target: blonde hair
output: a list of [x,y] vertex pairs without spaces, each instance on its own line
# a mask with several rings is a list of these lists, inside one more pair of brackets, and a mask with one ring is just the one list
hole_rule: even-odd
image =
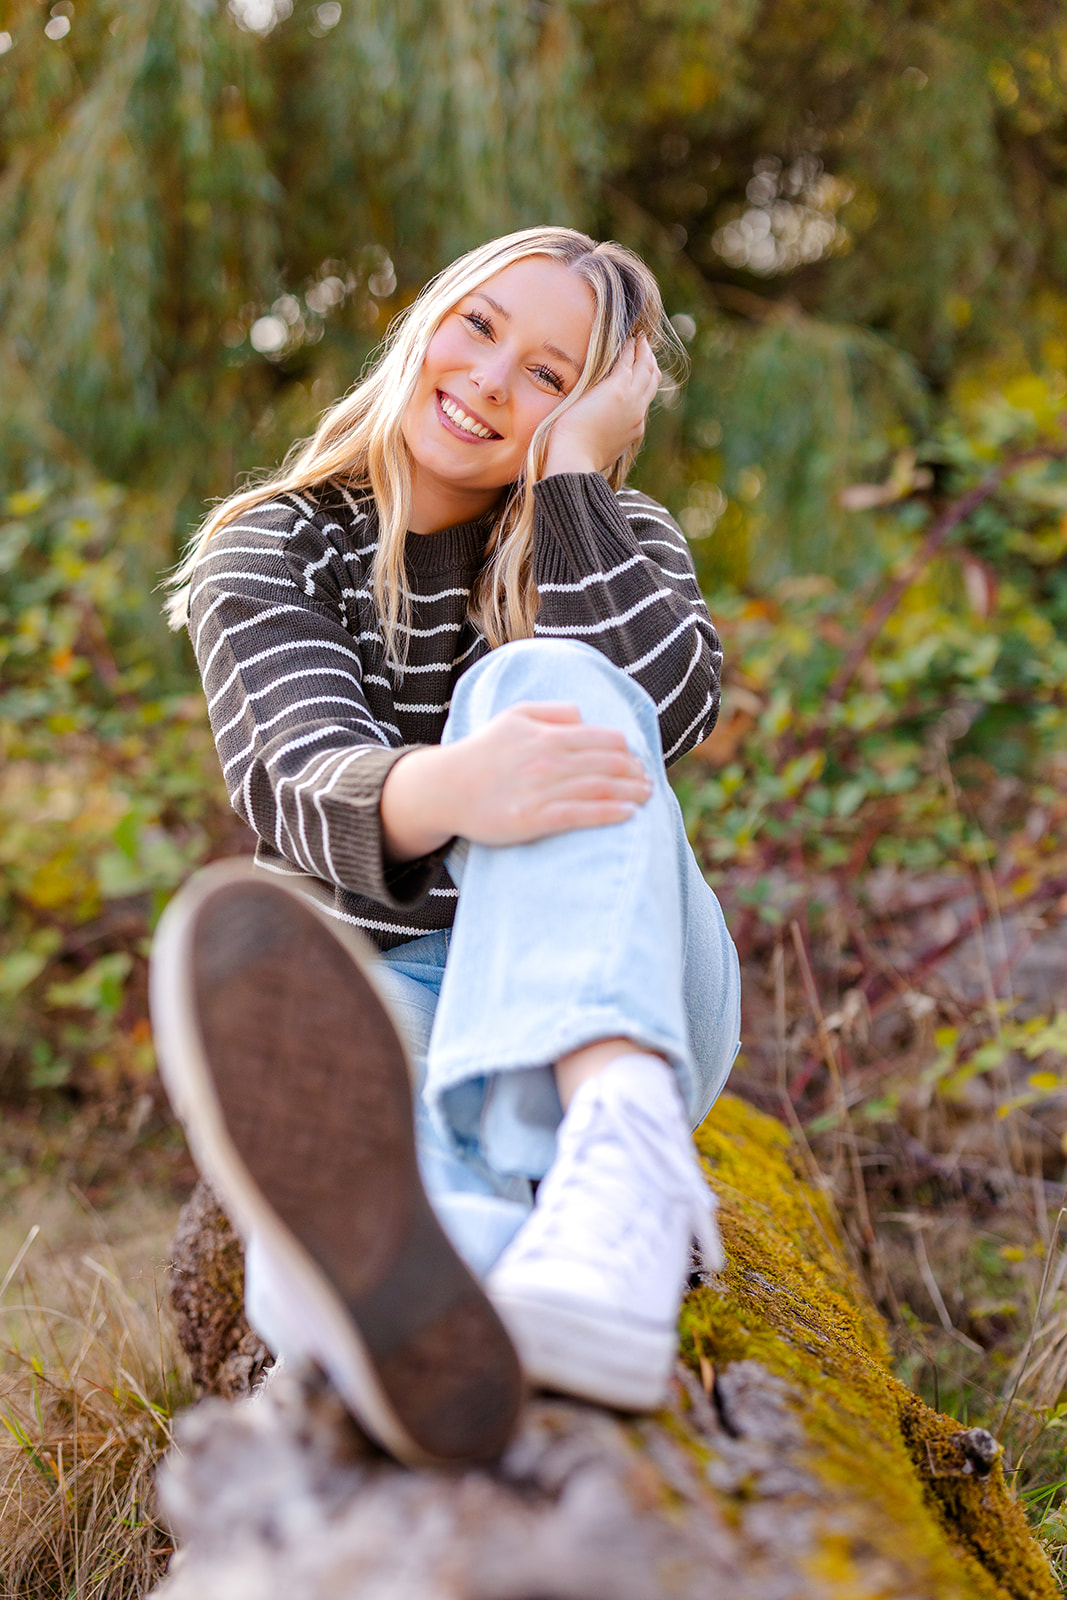
[[[627,339],[645,334],[665,371],[684,366],[685,352],[665,315],[655,276],[635,254],[615,242],[600,242],[568,228],[542,226],[516,232],[485,244],[458,259],[429,282],[414,302],[394,319],[371,371],[324,413],[313,437],[294,445],[277,471],[217,505],[194,535],[170,583],[175,590],[166,606],[169,624],[177,630],[187,623],[190,581],[207,541],[233,520],[278,495],[311,491],[332,481],[373,495],[379,514],[379,539],[371,570],[371,585],[390,663],[402,668],[411,611],[404,556],[410,512],[410,456],[402,434],[402,421],[434,333],[456,304],[505,267],[534,255],[548,256],[572,269],[591,288],[595,309],[585,366],[572,391],[535,429],[521,474],[501,506],[488,538],[485,564],[471,594],[470,618],[492,647],[533,634],[539,601],[533,575],[534,484],[542,476],[551,428],[557,419],[610,371]],[[606,475],[613,489],[623,485],[637,447],[626,450]]]

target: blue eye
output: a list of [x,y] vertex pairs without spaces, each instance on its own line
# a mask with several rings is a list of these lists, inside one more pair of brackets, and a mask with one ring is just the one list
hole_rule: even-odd
[[491,338],[493,331],[492,325],[487,318],[476,312],[464,314],[464,319],[482,336]]
[[560,376],[551,369],[542,366],[535,369],[538,378],[552,386],[559,393],[563,393],[565,388],[563,381]]

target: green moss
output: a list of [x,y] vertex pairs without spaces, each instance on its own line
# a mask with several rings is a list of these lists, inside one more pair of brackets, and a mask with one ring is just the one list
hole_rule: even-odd
[[[730,1096],[722,1097],[696,1137],[717,1194],[728,1265],[718,1283],[691,1293],[682,1312],[682,1355],[697,1373],[702,1360],[721,1367],[741,1359],[755,1359],[787,1382],[811,1446],[809,1468],[827,1485],[828,1525],[811,1573],[830,1596],[876,1600],[860,1578],[854,1550],[862,1544],[869,1573],[872,1553],[899,1567],[903,1548],[931,1600],[1055,1600],[1059,1590],[997,1463],[987,1478],[978,1478],[955,1443],[960,1424],[929,1409],[890,1373],[885,1331],[847,1265],[825,1199],[797,1174],[790,1159],[790,1137],[781,1125]],[[830,1513],[845,1500],[851,1502],[848,1538]],[[869,1509],[856,1519],[857,1500]]]

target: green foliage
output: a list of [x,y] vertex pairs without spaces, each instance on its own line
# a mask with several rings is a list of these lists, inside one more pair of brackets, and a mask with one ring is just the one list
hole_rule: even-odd
[[1062,20],[1057,10],[1034,0],[1011,10],[959,0],[931,9],[825,0],[815,8],[798,0],[687,0],[633,5],[610,0],[580,15],[597,70],[590,85],[609,135],[613,187],[660,225],[665,252],[683,253],[710,283],[758,289],[768,303],[797,300],[809,314],[886,331],[930,376],[941,376],[966,353],[1001,337],[1005,319],[1034,313],[1034,290],[1062,287],[1062,130],[1067,101],[1061,54]]
[[1067,671],[1067,643],[1046,639],[1042,656],[1014,648],[1030,627],[1032,612],[1012,599],[979,627],[958,608],[944,602],[936,572],[910,595],[869,651],[865,665],[839,704],[827,706],[827,695],[856,626],[855,602],[827,579],[785,579],[764,598],[720,597],[716,612],[732,662],[727,719],[706,748],[707,777],[693,759],[683,782],[691,818],[712,862],[750,862],[764,842],[783,860],[799,846],[813,863],[831,867],[867,861],[927,870],[952,858],[983,862],[989,850],[983,832],[965,805],[959,805],[944,760],[952,747],[972,755],[984,770],[1003,768],[1003,726],[991,714],[1007,709],[1016,747],[1025,754],[1029,770],[1062,744],[1067,714],[1059,688]]
[[350,384],[393,308],[447,258],[490,234],[544,218],[573,219],[574,167],[596,161],[596,139],[575,88],[583,67],[564,13],[541,19],[493,0],[428,16],[417,0],[333,10],[305,2],[275,8],[279,25],[258,35],[236,17],[271,20],[271,6],[107,1],[79,11],[68,31],[49,38],[37,0],[16,0],[3,24],[11,42],[0,69],[0,306],[9,340],[0,387],[15,403],[0,404],[0,450],[18,464],[54,448],[47,421],[109,478],[153,483],[161,476],[195,498],[229,489],[235,470],[263,465],[312,424],[316,409]]
[[[695,322],[694,373],[681,441],[694,479],[719,489],[695,509],[716,511],[727,545],[715,576],[749,581],[812,568],[854,578],[866,574],[836,500],[840,486],[923,439],[961,372],[995,352],[1021,372],[1042,367],[1047,340],[1062,340],[1067,313],[1063,290],[1064,125],[1067,103],[1059,11],[1033,0],[1012,10],[960,0],[931,9],[825,0],[816,7],[793,0],[674,0],[668,3],[607,1],[579,13],[595,68],[589,85],[608,136],[610,186],[599,193],[601,226],[620,231],[650,255],[667,286],[671,306]],[[682,470],[656,477],[672,489],[688,475]]]
[[955,0],[933,12],[840,0],[660,0],[428,6],[420,0],[322,6],[315,0],[102,3],[46,21],[35,0],[12,0],[0,68],[0,309],[8,336],[0,363],[0,481],[17,488],[46,459],[82,460],[121,483],[168,483],[180,535],[208,495],[228,492],[237,473],[270,464],[354,378],[394,311],[444,261],[483,237],[537,220],[571,221],[621,236],[651,258],[694,352],[694,380],[680,410],[662,419],[642,473],[652,491],[687,501],[695,528],[718,524],[714,577],[741,581],[818,568],[856,581],[871,571],[837,500],[841,488],[922,444],[962,374],[992,356],[1022,372],[1039,369],[1067,323],[1062,287],[1065,88],[1058,15],[1038,0],[1012,10]]
[[8,498],[0,524],[0,666],[6,691],[0,699],[0,1072],[39,1088],[56,1087],[89,1069],[110,1084],[151,1073],[153,1060],[143,1008],[144,937],[166,898],[210,848],[219,827],[220,782],[200,697],[188,694],[188,662],[164,631],[146,575],[132,557],[158,550],[158,506],[101,484],[67,491],[42,484]]
[[[1067,548],[1067,445],[1058,429],[1059,387],[1030,376],[996,394],[961,395],[956,413],[923,452],[930,465],[921,478],[910,455],[883,485],[853,485],[847,492],[878,510],[848,511],[871,576],[859,593],[823,575],[782,578],[759,595],[721,594],[713,607],[727,647],[728,678],[724,723],[685,771],[684,788],[691,820],[709,860],[722,866],[793,859],[798,850],[816,869],[894,864],[912,870],[986,861],[990,846],[967,792],[995,772],[1042,778],[1055,800],[1053,760],[1067,740],[1067,590],[1062,557]],[[979,487],[992,466],[1031,451],[1042,453],[1024,461],[955,529],[927,566],[915,572],[845,684],[839,677],[858,634],[897,570],[905,571],[931,513],[914,484],[934,483],[939,501],[947,491],[961,496]]]

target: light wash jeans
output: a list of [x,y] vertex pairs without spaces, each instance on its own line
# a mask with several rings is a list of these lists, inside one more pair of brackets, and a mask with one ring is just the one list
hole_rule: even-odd
[[[705,882],[686,839],[680,808],[666,777],[656,710],[645,691],[592,647],[580,642],[528,639],[492,651],[463,675],[455,689],[443,743],[474,733],[502,710],[526,700],[576,703],[586,724],[619,729],[655,784],[651,798],[626,823],[560,834],[524,846],[492,847],[461,842],[448,857],[448,870],[460,890],[453,928],[421,936],[381,955],[378,983],[406,1037],[417,1075],[416,1135],[424,1184],[448,1236],[475,1272],[484,1276],[532,1209],[532,1185],[552,1164],[561,1109],[552,1065],[561,1055],[604,1037],[623,1036],[664,1055],[673,1065],[693,1127],[703,1119],[725,1083],[739,1046],[740,994],[738,960],[716,897]],[[248,1251],[249,1318],[267,1337],[272,1319],[252,1240]]]

